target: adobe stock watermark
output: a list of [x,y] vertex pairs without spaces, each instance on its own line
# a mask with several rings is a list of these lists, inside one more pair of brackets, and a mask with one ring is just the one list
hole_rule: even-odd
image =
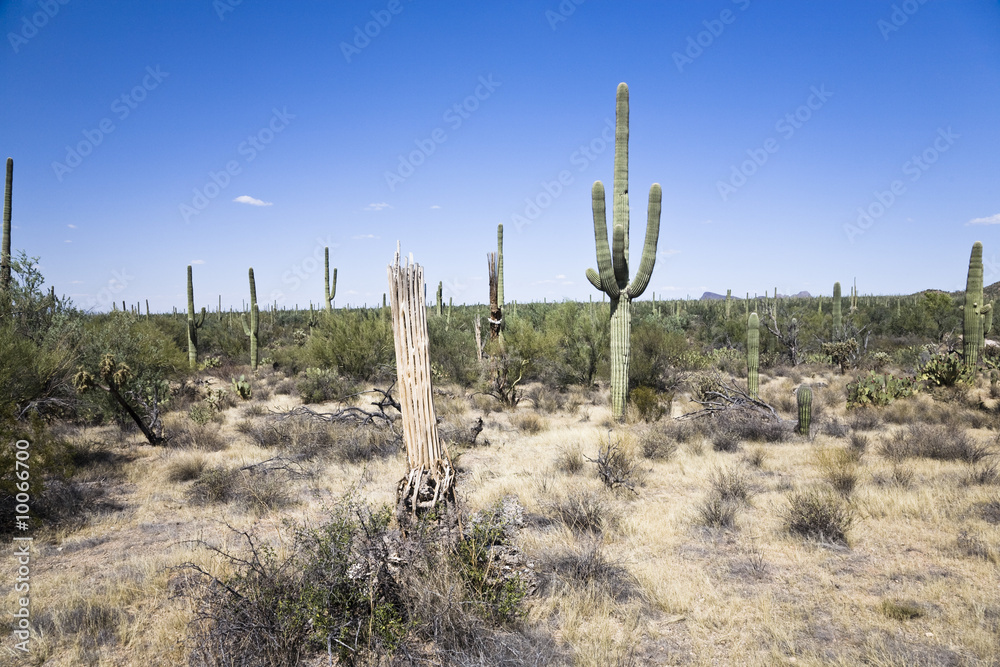
[[[110,117],[105,117],[99,121],[93,129],[82,130],[83,139],[72,146],[65,146],[66,154],[62,162],[53,161],[51,166],[57,179],[61,184],[65,176],[81,165],[84,159],[92,153],[116,128],[114,120]],[[169,74],[161,71],[159,64],[155,67],[147,66],[142,80],[130,90],[115,98],[110,105],[110,111],[120,121],[124,121],[147,97],[150,92],[156,89]]]
[[902,3],[892,5],[892,11],[888,19],[878,19],[876,25],[883,37],[884,41],[888,41],[890,34],[899,30],[907,23],[910,17],[914,15],[927,0],[904,0]]
[[[449,136],[443,127],[436,127],[426,138],[413,140],[416,148],[405,155],[399,153],[397,168],[393,171],[385,170],[384,177],[389,190],[393,191],[415,172],[417,167],[421,166]],[[469,119],[474,112],[480,108],[482,102],[490,98],[502,82],[495,81],[492,74],[478,77],[478,83],[472,94],[447,108],[441,118],[452,131],[459,129],[465,121]]]
[[213,7],[220,21],[224,21],[227,14],[232,13],[238,5],[242,4],[242,0],[213,0]]
[[[780,148],[780,140],[774,137],[768,137],[760,148],[746,150],[748,158],[737,165],[731,165],[731,173],[727,181],[719,180],[716,184],[717,190],[723,202],[745,185],[752,176],[757,173]],[[804,103],[791,112],[778,119],[773,127],[786,142],[813,117],[814,112],[819,110],[834,94],[826,89],[825,84],[821,84],[819,88],[811,86],[809,95]]]
[[[726,29],[726,26],[733,24],[738,16],[732,9],[722,9],[717,19],[705,20],[701,23],[705,29],[698,32],[693,36],[688,36],[686,46],[683,52],[673,51],[672,58],[674,63],[680,73],[684,72],[684,67],[691,64],[703,54],[706,49],[710,48]],[[733,4],[737,5],[740,11],[745,11],[751,5],[751,0],[732,0]]]
[[112,277],[107,282],[95,295],[89,296],[82,301],[83,311],[90,312],[95,310],[100,311],[105,310],[108,306],[117,301],[116,296],[127,288],[130,283],[136,278],[128,274],[126,267],[118,271],[114,269],[111,273]]
[[178,211],[186,224],[190,219],[206,209],[209,205],[231,182],[233,177],[242,173],[243,165],[252,162],[297,116],[288,112],[287,107],[281,109],[272,108],[272,116],[262,128],[239,143],[235,150],[242,160],[232,159],[226,162],[221,170],[208,172],[208,180],[202,187],[193,189],[193,196],[189,203],[181,203]]
[[[567,186],[574,182],[574,175],[568,168],[558,172],[552,181],[542,180],[539,191],[533,196],[524,198],[525,206],[520,212],[511,215],[511,220],[517,232],[521,232],[524,226],[531,224],[539,218],[544,210],[548,209],[561,195]],[[615,121],[606,118],[604,127],[599,135],[579,147],[570,154],[568,161],[580,173],[586,170],[609,146],[613,148],[615,139]]]
[[[320,282],[322,278],[315,274],[324,269],[325,251],[327,247],[334,248],[335,246],[328,234],[327,238],[317,237],[314,245],[310,252],[292,264],[291,268],[282,273],[282,284],[286,286],[287,292],[294,292],[313,280],[316,284],[311,288],[315,294],[322,294]],[[283,303],[288,295],[285,291],[279,289],[271,292],[268,299],[272,302]],[[334,270],[334,259],[331,255],[331,278]],[[325,304],[320,301],[321,305],[325,308]]]
[[339,46],[342,53],[349,65],[353,57],[359,54],[371,44],[372,40],[379,36],[385,28],[389,26],[394,16],[403,12],[404,6],[401,0],[389,0],[383,10],[370,10],[372,20],[365,23],[363,27],[359,25],[354,26],[353,37],[351,42],[342,41]]
[[[849,242],[853,244],[856,237],[864,234],[879,218],[883,217],[899,198],[907,192],[907,184],[901,179],[895,179],[889,183],[887,189],[874,191],[873,198],[867,205],[858,207],[855,223],[844,223],[843,228]],[[960,136],[954,133],[950,126],[946,129],[938,128],[937,135],[928,147],[919,153],[914,155],[901,166],[901,172],[912,183],[917,181],[937,162],[941,155],[949,150]]]
[[555,31],[560,23],[565,22],[576,10],[579,5],[583,4],[587,0],[561,0],[555,11],[551,10],[546,10],[544,16],[553,31]]
[[61,7],[67,5],[71,0],[38,0],[39,11],[22,16],[20,28],[17,32],[8,32],[7,37],[15,54],[19,53],[20,49],[39,33],[60,11]]

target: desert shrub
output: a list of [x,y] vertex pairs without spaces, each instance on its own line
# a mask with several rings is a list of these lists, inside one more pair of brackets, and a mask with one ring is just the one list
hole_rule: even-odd
[[710,492],[696,507],[697,520],[700,524],[708,528],[731,529],[736,528],[736,519],[741,507],[739,503],[732,500],[723,498],[716,494]]
[[733,452],[738,451],[740,442],[738,435],[728,431],[722,431],[715,433],[712,437],[712,443],[714,451],[727,452]]
[[246,509],[261,512],[265,512],[287,504],[289,500],[287,492],[288,479],[276,471],[258,468],[231,468],[222,466],[205,468],[186,493],[192,502],[203,505],[235,503]]
[[939,425],[930,425],[918,423],[897,431],[882,443],[881,453],[887,458],[898,461],[905,458],[916,457],[952,461],[958,460],[970,463],[976,463],[989,456],[989,450],[974,440],[963,430],[955,430]]
[[644,472],[640,467],[632,454],[623,447],[620,441],[612,441],[609,435],[608,442],[600,447],[596,459],[588,459],[597,466],[597,472],[598,476],[608,489],[615,491],[628,490],[636,493],[636,484],[641,484],[644,480]]
[[905,377],[896,377],[890,374],[879,374],[871,371],[867,374],[859,377],[847,385],[848,398],[847,402],[848,408],[872,406],[884,406],[899,398],[910,396],[914,390],[915,382],[913,378]]
[[549,389],[542,385],[537,385],[526,391],[524,395],[531,402],[534,407],[544,413],[551,414],[556,412],[564,407],[566,403],[565,394]]
[[767,451],[763,446],[757,445],[748,451],[745,458],[748,464],[755,468],[762,468],[766,462],[767,458]]
[[601,495],[590,491],[572,491],[568,496],[549,502],[545,506],[550,514],[574,532],[599,534],[606,530],[614,524],[615,520],[612,510]]
[[673,393],[684,378],[673,369],[680,367],[687,368],[700,364],[691,359],[689,345],[683,333],[666,329],[661,323],[651,320],[642,320],[633,326],[631,334],[631,353],[629,365],[629,387],[647,387],[662,393]]
[[581,450],[578,446],[571,446],[561,449],[556,459],[556,466],[558,470],[568,474],[574,475],[582,471],[584,464],[584,457]]
[[218,424],[210,423],[203,425],[179,423],[170,430],[170,436],[166,443],[169,447],[198,449],[205,451],[220,451],[227,448],[228,444],[222,434]]
[[520,430],[528,434],[533,435],[537,434],[548,428],[548,422],[535,412],[522,412],[514,415],[511,420],[514,425]]
[[728,435],[739,441],[770,442],[782,442],[787,440],[791,434],[790,429],[784,425],[778,420],[769,418],[760,413],[751,410],[731,409],[718,414],[714,415],[712,424],[713,436]]
[[854,452],[856,458],[860,458],[867,450],[869,446],[869,437],[860,433],[851,433],[849,440],[849,446],[851,451]]
[[184,482],[194,480],[200,478],[203,473],[206,466],[206,460],[201,454],[188,454],[177,457],[170,462],[167,467],[167,480],[173,482]]
[[823,421],[821,428],[821,432],[825,435],[838,438],[846,437],[849,432],[849,428],[847,424],[839,419],[832,419]]
[[891,619],[903,621],[919,617],[924,614],[922,607],[914,601],[910,600],[888,599],[883,599],[879,605],[879,611],[884,615]]
[[202,401],[194,404],[188,411],[189,419],[195,424],[199,426],[204,426],[213,421],[222,423],[222,417],[217,408],[212,404],[206,401]]
[[791,494],[788,499],[788,505],[783,514],[785,528],[791,533],[823,541],[847,542],[847,533],[854,521],[854,510],[840,496],[814,489]]
[[640,418],[645,422],[657,421],[662,418],[667,411],[661,401],[661,397],[656,390],[650,387],[640,386],[632,390],[629,395],[629,401],[636,409]]
[[956,540],[959,550],[967,556],[984,559],[995,564],[1000,564],[1000,549],[991,543],[987,534],[981,531],[977,531],[971,533],[967,530],[961,530]]
[[456,383],[466,387],[474,385],[478,376],[478,368],[474,335],[471,324],[466,317],[461,322],[458,316],[452,317],[450,325],[447,319],[435,317],[427,318],[431,365],[438,371],[438,377],[443,381]]
[[366,310],[338,310],[330,317],[323,318],[306,343],[306,356],[310,366],[333,369],[347,377],[366,382],[390,377],[395,371],[394,357],[395,353],[390,320],[378,311]]
[[352,386],[334,371],[329,369],[311,367],[305,370],[305,378],[299,381],[297,388],[304,404],[320,403],[344,397],[352,393]]
[[869,408],[864,408],[853,410],[849,413],[848,422],[852,430],[859,431],[869,431],[877,429],[881,425],[882,421],[877,412]]
[[714,468],[710,474],[709,479],[711,487],[711,492],[724,500],[728,500],[740,504],[749,504],[757,491],[750,477],[744,469],[736,467],[728,468]]
[[969,471],[965,479],[965,483],[969,485],[990,485],[1000,483],[1000,467],[995,460],[984,460],[973,465]]
[[873,474],[872,479],[873,484],[884,487],[889,486],[894,486],[902,488],[908,488],[912,485],[915,474],[912,467],[895,462],[891,467],[888,473],[885,472]]
[[600,540],[590,540],[576,548],[569,548],[546,554],[540,559],[539,568],[542,572],[540,590],[547,594],[553,594],[562,586],[567,586],[594,590],[618,602],[624,602],[641,596],[641,588],[637,580],[622,565],[609,561],[603,553]]
[[666,460],[672,457],[677,450],[678,446],[678,441],[672,436],[676,436],[676,429],[651,428],[643,432],[639,438],[639,446],[643,456],[644,457],[651,460]]
[[860,452],[852,448],[835,447],[818,449],[815,454],[817,465],[821,473],[834,489],[845,496],[850,494],[854,489],[857,483],[859,475],[858,466]]

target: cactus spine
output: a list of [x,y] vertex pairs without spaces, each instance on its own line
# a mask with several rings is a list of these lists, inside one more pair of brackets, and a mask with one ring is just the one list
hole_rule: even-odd
[[9,293],[11,281],[11,219],[13,164],[12,158],[8,158],[6,164],[6,175],[4,196],[3,215],[2,248],[0,246],[0,290],[3,294],[5,308],[9,303]]
[[833,340],[836,341],[840,340],[842,333],[842,318],[841,305],[842,307],[841,287],[839,282],[835,282],[833,289],[832,315],[833,333]]
[[[256,371],[259,363],[258,335],[259,329],[259,311],[257,303],[254,273],[252,267],[249,270],[250,298],[250,312],[249,325],[247,321],[246,313],[242,314],[241,319],[245,333],[250,339],[251,370]],[[329,300],[327,303],[329,309]]]
[[977,366],[979,357],[984,345],[985,333],[992,327],[992,305],[984,305],[983,281],[982,245],[978,240],[973,246],[970,258],[965,297],[965,303],[962,307],[964,319],[963,336],[963,355],[965,368],[973,371]]
[[[191,369],[197,369],[197,330],[203,325],[206,315],[206,310],[203,306],[201,310],[200,319],[196,318],[194,300],[193,281],[192,266],[188,264],[187,271],[187,325],[188,343],[189,365]],[[148,299],[147,301],[147,318],[148,316]]]
[[757,399],[759,382],[758,374],[759,366],[759,318],[756,312],[752,312],[748,318],[747,333],[747,356],[748,378],[748,392],[751,398]]
[[629,222],[628,179],[629,97],[627,84],[619,83],[616,96],[616,130],[614,174],[612,244],[609,248],[606,215],[605,192],[602,181],[595,181],[592,188],[592,201],[598,272],[588,268],[586,275],[591,284],[609,296],[611,307],[611,387],[612,417],[620,422],[624,419],[628,391],[631,317],[631,302],[642,294],[648,285],[654,266],[659,232],[662,192],[658,182],[650,187],[646,236],[638,271],[633,280],[629,280]]
[[[332,302],[335,297],[336,292],[337,274],[337,269],[334,268],[332,284],[330,280],[329,253],[329,248],[325,246],[325,266],[324,281],[325,303],[325,308],[328,313],[332,312]],[[251,274],[252,277],[252,269]]]
[[812,400],[812,389],[807,385],[801,385],[796,393],[798,409],[798,423],[797,430],[799,434],[808,436],[810,431]]

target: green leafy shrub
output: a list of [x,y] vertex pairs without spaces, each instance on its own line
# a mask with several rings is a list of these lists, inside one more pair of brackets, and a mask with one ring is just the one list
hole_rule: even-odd
[[919,368],[917,380],[923,382],[932,387],[950,387],[971,382],[974,377],[974,372],[966,368],[961,356],[955,352],[945,354],[935,354],[925,361]]
[[872,406],[884,406],[896,399],[912,395],[915,385],[914,379],[907,377],[896,377],[890,374],[879,374],[871,371],[847,385],[848,398],[847,403],[848,408]]
[[838,495],[813,489],[792,494],[789,499],[783,518],[786,529],[791,533],[814,539],[846,543],[847,533],[854,521],[854,512],[850,505]]
[[250,382],[246,380],[246,376],[241,374],[239,378],[232,378],[231,382],[234,393],[240,397],[244,401],[250,400],[252,393],[252,387]]
[[320,403],[344,397],[351,393],[352,389],[349,383],[342,378],[333,370],[321,368],[307,368],[305,372],[305,378],[298,383],[297,388],[304,403]]
[[666,413],[667,409],[662,402],[662,397],[655,389],[645,386],[640,386],[632,390],[629,396],[631,405],[635,406],[640,418],[647,422],[655,422],[662,418]]

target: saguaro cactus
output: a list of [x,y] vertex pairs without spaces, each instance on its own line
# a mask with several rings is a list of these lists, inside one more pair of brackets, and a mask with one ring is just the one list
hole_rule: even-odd
[[727,289],[727,292],[725,302],[725,316],[728,320],[730,316],[731,304],[731,289]]
[[963,356],[965,368],[973,371],[977,366],[979,357],[984,345],[985,333],[992,327],[992,305],[984,304],[983,280],[982,245],[978,240],[973,246],[970,258],[965,297],[965,303],[962,307],[964,319],[963,334]]
[[757,371],[760,367],[760,319],[756,313],[751,313],[747,321],[747,390],[751,398],[757,399],[757,392],[758,384]]
[[258,338],[259,326],[259,311],[257,303],[254,273],[252,267],[249,270],[250,298],[250,313],[249,323],[247,322],[246,313],[242,314],[241,319],[245,333],[250,339],[251,370],[257,371],[259,360]]
[[503,265],[503,225],[498,223],[497,235],[498,239],[497,262],[497,303],[501,310],[504,308],[504,288]]
[[439,281],[436,293],[436,315],[440,318],[443,314],[443,282]]
[[798,409],[798,421],[797,430],[799,434],[808,436],[810,431],[812,400],[812,389],[807,385],[803,385],[798,388],[796,393]]
[[842,336],[842,314],[841,310],[842,304],[841,287],[839,282],[835,282],[833,289],[832,316],[833,340],[838,341]]
[[325,246],[325,266],[324,281],[325,303],[325,307],[328,313],[332,312],[332,302],[335,297],[337,278],[337,269],[334,268],[332,284],[330,280],[329,259],[329,248]]
[[[187,322],[189,365],[191,369],[197,369],[197,329],[203,325],[206,315],[206,310],[203,306],[201,310],[200,319],[196,318],[195,313],[193,282],[192,266],[188,264],[187,271]],[[148,300],[147,302],[147,318],[148,316]]]
[[646,236],[641,259],[635,278],[629,281],[629,216],[628,183],[629,93],[626,83],[620,83],[617,89],[614,173],[612,243],[609,248],[606,214],[605,191],[601,181],[595,181],[592,188],[592,201],[598,270],[588,269],[586,275],[591,284],[608,295],[611,306],[610,329],[612,417],[621,422],[624,418],[628,392],[631,318],[631,301],[641,295],[648,285],[655,262],[660,220],[662,192],[659,184],[655,183],[650,187]]
[[2,247],[0,247],[0,290],[3,294],[5,303],[9,302],[9,292],[11,281],[11,223],[13,162],[12,158],[8,158],[6,164],[6,174],[3,213]]

